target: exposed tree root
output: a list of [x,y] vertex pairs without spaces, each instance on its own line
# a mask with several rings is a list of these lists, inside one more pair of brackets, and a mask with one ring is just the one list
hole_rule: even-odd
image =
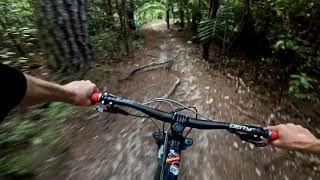
[[164,98],[169,98],[175,91],[180,83],[180,78],[176,77],[176,81],[175,82],[171,88],[168,93],[161,97]]
[[127,79],[131,76],[135,74],[140,71],[148,71],[157,69],[161,68],[166,69],[170,69],[172,66],[174,62],[174,61],[178,56],[181,52],[180,50],[174,57],[164,62],[158,63],[151,63],[147,65],[143,66],[132,71],[124,78],[122,78],[122,80],[126,80]]

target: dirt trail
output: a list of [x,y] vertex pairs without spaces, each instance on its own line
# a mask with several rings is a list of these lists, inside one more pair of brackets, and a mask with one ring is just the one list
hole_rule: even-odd
[[[170,98],[191,106],[197,107],[199,111],[212,118],[236,122],[265,124],[269,120],[272,109],[271,103],[260,99],[240,80],[236,80],[231,76],[226,76],[210,68],[207,63],[201,60],[197,46],[186,42],[174,31],[167,31],[164,23],[159,21],[144,26],[145,36],[145,49],[134,52],[134,57],[117,65],[117,73],[113,74],[115,80],[106,83],[110,87],[112,92],[121,96],[142,101],[163,96],[168,93],[176,81],[176,77],[180,78],[180,83],[175,92]],[[156,166],[155,160],[156,154],[156,147],[150,134],[156,129],[150,120],[106,114],[94,114],[90,117],[86,117],[80,126],[63,166],[57,175],[51,179],[70,179],[74,180],[101,179],[152,179]],[[262,149],[253,147],[247,143],[243,144],[238,138],[224,131],[207,131],[193,130],[190,135],[194,141],[194,145],[185,151],[183,155],[182,166],[180,170],[180,179],[197,179],[201,180],[212,179],[226,179],[230,180],[249,179],[319,179],[319,174],[311,174],[309,170],[290,160],[288,153],[268,147]],[[169,70],[160,69],[144,72],[139,72],[125,80],[118,80],[125,76],[134,69],[153,62],[163,62],[179,54],[174,61],[173,67]]]

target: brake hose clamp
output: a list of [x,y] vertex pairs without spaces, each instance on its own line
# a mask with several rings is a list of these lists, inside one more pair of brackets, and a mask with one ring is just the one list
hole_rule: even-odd
[[178,115],[176,121],[176,122],[180,122],[178,123],[184,124],[188,121],[189,117],[187,116],[182,115]]
[[178,123],[182,123],[183,119],[182,115],[178,115],[180,116],[177,116],[177,121]]
[[177,114],[178,113],[174,112],[172,117],[172,121],[175,122],[177,118]]

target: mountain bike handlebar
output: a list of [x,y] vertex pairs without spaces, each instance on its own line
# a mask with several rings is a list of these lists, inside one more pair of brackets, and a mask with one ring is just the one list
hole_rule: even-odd
[[118,113],[126,115],[130,115],[125,111],[113,105],[129,107],[138,110],[155,119],[172,124],[176,122],[182,123],[186,127],[201,129],[224,129],[236,134],[239,135],[242,140],[247,141],[252,143],[260,141],[264,139],[270,141],[278,139],[278,131],[269,130],[264,127],[253,125],[243,125],[225,122],[220,121],[212,120],[195,119],[190,117],[173,112],[170,113],[159,110],[128,99],[124,99],[114,95],[106,93],[93,93],[90,98],[93,104],[100,102],[100,103],[109,106],[99,112],[105,112]]

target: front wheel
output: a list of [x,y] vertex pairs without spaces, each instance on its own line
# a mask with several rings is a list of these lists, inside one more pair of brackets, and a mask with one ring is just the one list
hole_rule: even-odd
[[164,148],[165,148],[164,145],[161,145],[159,148],[158,152],[157,163],[157,168],[154,176],[154,180],[160,180],[161,178],[162,166],[163,162]]
[[157,162],[158,166],[157,164],[157,168],[154,176],[154,180],[160,180],[162,167],[161,168],[161,164]]

